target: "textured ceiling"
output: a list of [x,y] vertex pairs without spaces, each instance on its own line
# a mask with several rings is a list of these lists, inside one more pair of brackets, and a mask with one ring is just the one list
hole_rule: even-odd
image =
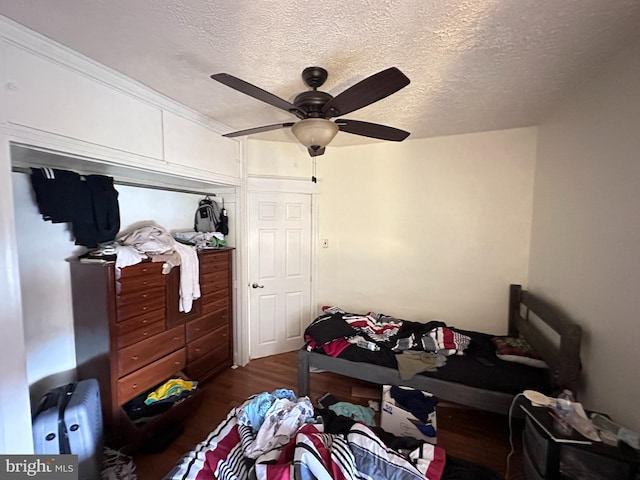
[[[321,89],[335,96],[363,78],[394,65],[411,79],[410,85],[383,100],[347,115],[351,118],[384,124],[410,131],[410,139],[527,126],[539,123],[569,91],[600,72],[609,57],[640,36],[640,0],[324,0],[320,1],[294,0],[1,0],[0,14],[102,63],[228,126],[230,131],[296,120],[292,115],[233,90],[208,78],[212,73],[227,72],[289,101],[306,88],[300,75],[304,67],[318,65],[327,69],[330,77]],[[331,145],[352,145],[371,140],[341,132]],[[255,138],[296,141],[288,130],[258,134]]]

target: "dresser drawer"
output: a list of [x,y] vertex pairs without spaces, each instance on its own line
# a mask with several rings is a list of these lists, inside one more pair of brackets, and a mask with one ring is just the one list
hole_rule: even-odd
[[210,292],[202,293],[202,303],[204,304],[213,303],[222,299],[226,299],[229,297],[229,293],[228,289],[221,289],[223,290],[218,289],[218,290]]
[[120,405],[169,378],[185,367],[186,352],[183,348],[134,372],[118,380],[117,384],[118,394],[118,402]]
[[199,338],[205,334],[224,326],[228,326],[229,323],[228,318],[228,310],[223,310],[213,314],[211,314],[194,321],[188,322],[186,326],[186,338],[187,342],[191,342]]
[[230,265],[229,260],[229,256],[227,252],[220,254],[204,254],[200,256],[200,271],[203,273],[211,273],[221,271],[228,271]]
[[143,314],[139,315],[131,319],[117,323],[116,328],[116,335],[121,336],[136,330],[147,327],[157,322],[164,323],[164,314],[163,310],[159,309]]
[[222,272],[217,272],[205,274],[201,275],[200,282],[201,290],[203,294],[229,288],[229,280],[228,271]]
[[[619,480],[630,480],[637,479],[638,457],[635,458],[635,463],[630,463],[628,458],[615,458],[611,455],[598,454],[595,450],[600,445],[596,444],[592,447],[594,451],[576,445],[566,444],[560,444],[560,470],[561,478],[581,480],[610,480],[614,479]],[[630,453],[636,451],[629,449]]]
[[159,286],[156,286],[133,291],[122,291],[117,297],[117,304],[118,308],[122,308],[128,305],[140,303],[144,304],[145,303],[151,302],[158,298],[164,300],[165,296],[165,288],[164,284]]
[[534,465],[534,463],[530,457],[528,451],[525,449],[523,452],[523,464],[524,478],[527,480],[544,480],[544,478],[539,472]]
[[228,325],[207,334],[187,344],[187,361],[189,365],[199,358],[213,350],[229,342],[229,330]]
[[162,357],[166,354],[174,351],[183,347],[185,342],[184,328],[180,326],[129,346],[118,351],[118,362],[119,376],[123,376],[148,364]]
[[550,451],[552,446],[552,441],[539,431],[530,418],[527,416],[525,419],[525,428],[523,434],[523,443],[529,455],[529,459],[531,463],[539,473],[541,476],[545,477],[550,455]]
[[[128,326],[143,323],[138,329],[124,332],[117,335],[117,348],[121,349],[128,346],[142,341],[165,331],[165,323],[162,317],[162,311],[159,311],[160,315],[160,318],[152,322],[142,323],[145,321],[140,322],[138,317],[121,323]],[[153,315],[157,316],[158,312],[152,312]],[[117,327],[120,327],[120,323]]]
[[165,311],[165,298],[164,295],[162,296],[150,298],[138,303],[132,303],[117,307],[117,322],[122,322],[138,316],[146,314],[160,310],[164,319]]
[[154,288],[164,288],[166,284],[166,276],[159,273],[160,274],[152,274],[133,277],[123,280],[118,281],[115,283],[117,295],[125,295],[133,292],[142,291],[147,291]]
[[116,281],[122,284],[135,284],[142,280],[136,277],[148,277],[149,280],[156,279],[160,279],[162,282],[164,277],[162,271],[163,262],[143,262],[120,269],[116,269]]
[[[203,297],[202,306],[202,313],[205,314],[213,313],[223,309],[228,309],[229,305],[229,298],[230,297],[226,296],[221,299],[219,293],[215,293],[210,296]],[[216,300],[209,301],[214,298]]]
[[231,353],[228,344],[226,344],[206,354],[199,358],[194,362],[189,364],[185,371],[190,378],[196,380],[201,381],[213,373],[219,371],[232,364]]

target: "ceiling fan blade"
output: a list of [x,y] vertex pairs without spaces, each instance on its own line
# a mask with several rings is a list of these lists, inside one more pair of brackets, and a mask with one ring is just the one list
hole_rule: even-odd
[[323,112],[328,118],[347,114],[361,108],[380,100],[396,92],[409,84],[410,80],[397,67],[391,67],[369,77],[350,87],[326,103],[323,107]]
[[410,135],[410,132],[395,128],[379,124],[355,120],[343,119],[342,118],[335,121],[338,126],[340,131],[353,134],[390,141],[402,141]]
[[282,128],[290,127],[296,122],[289,122],[285,123],[275,124],[259,127],[228,133],[223,135],[225,137],[235,137],[254,134],[270,131]]
[[314,150],[313,148],[309,147],[308,150],[310,156],[313,157],[323,155],[325,152],[325,147],[322,147]]
[[211,78],[229,87],[275,107],[291,113],[301,118],[305,118],[307,114],[291,103],[275,95],[245,81],[226,73],[212,74]]

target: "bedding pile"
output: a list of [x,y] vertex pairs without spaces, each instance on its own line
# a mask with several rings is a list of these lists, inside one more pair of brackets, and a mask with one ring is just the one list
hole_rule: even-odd
[[[423,442],[412,442],[413,450],[393,450],[375,432],[376,427],[370,427],[361,422],[333,414],[322,420],[316,418],[308,397],[295,398],[292,392],[281,389],[270,393],[265,392],[249,398],[240,406],[231,410],[214,431],[192,451],[182,458],[164,480],[245,479],[356,479],[369,478],[442,480],[446,457],[442,448]],[[388,434],[391,441],[401,438]]]
[[[305,330],[306,348],[310,351],[319,350],[333,357],[342,356],[350,346],[370,342],[376,345],[375,351],[387,351],[391,354],[425,352],[438,359],[431,365],[436,368],[446,362],[446,357],[454,355],[462,355],[471,342],[471,338],[449,327],[443,322],[436,320],[424,323],[398,319],[387,315],[371,312],[364,314],[349,313],[336,306],[323,308],[323,314],[316,318]],[[379,361],[372,361],[370,357],[361,360],[397,368],[397,359],[388,354]],[[359,351],[351,349],[354,353]]]
[[[437,319],[423,323],[371,312],[366,314],[350,313],[336,306],[323,308],[323,312],[305,329],[305,350],[352,362],[366,363],[396,370],[401,380],[410,380],[419,374],[445,381],[514,395],[528,388],[548,394],[553,393],[553,383],[548,368],[539,368],[531,362],[537,361],[544,367],[544,362],[519,355],[498,355],[497,340],[506,338],[487,333],[457,329]],[[375,348],[362,348],[369,343],[375,344]]]

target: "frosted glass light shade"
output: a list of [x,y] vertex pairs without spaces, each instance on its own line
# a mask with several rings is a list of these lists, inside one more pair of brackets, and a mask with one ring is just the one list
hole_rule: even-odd
[[317,146],[321,148],[326,146],[333,140],[339,129],[336,123],[326,119],[316,118],[309,118],[298,121],[291,128],[292,132],[301,144],[308,148]]

